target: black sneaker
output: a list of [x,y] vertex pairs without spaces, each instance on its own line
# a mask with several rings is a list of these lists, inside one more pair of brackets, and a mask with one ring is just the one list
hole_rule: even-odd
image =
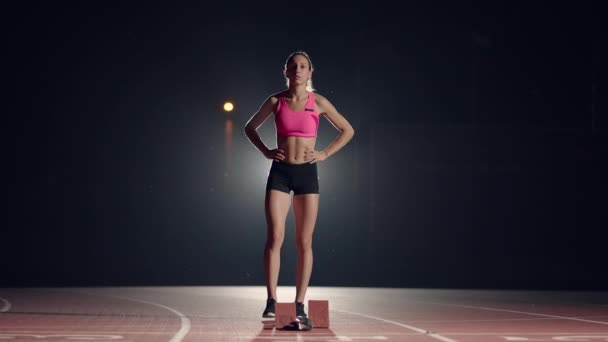
[[304,304],[302,303],[297,302],[296,305],[296,316],[297,330],[302,331],[307,331],[312,330],[313,326],[313,322],[307,316],[304,309]]
[[271,318],[275,317],[275,306],[276,300],[272,298],[268,299],[267,298],[266,307],[263,313],[263,317],[266,318]]
[[304,304],[300,302],[297,302],[296,305],[296,319],[298,320],[307,318],[307,316],[304,309]]
[[282,328],[282,330],[291,331],[309,331],[313,329],[313,325],[311,320],[307,318],[304,319],[300,321],[295,321],[286,326]]

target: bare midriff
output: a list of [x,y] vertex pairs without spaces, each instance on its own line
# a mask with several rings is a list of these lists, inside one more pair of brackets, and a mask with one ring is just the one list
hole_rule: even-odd
[[314,150],[315,143],[316,141],[316,137],[306,137],[288,136],[288,137],[277,135],[277,144],[278,148],[283,150],[285,157],[284,162],[291,164],[300,164],[309,162],[305,158],[305,152]]

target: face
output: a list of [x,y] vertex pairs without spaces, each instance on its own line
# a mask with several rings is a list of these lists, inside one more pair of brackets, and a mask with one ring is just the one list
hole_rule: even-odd
[[295,55],[287,65],[285,71],[285,75],[289,80],[291,84],[307,84],[307,82],[312,76],[312,72],[310,69],[310,65],[307,58],[302,55]]

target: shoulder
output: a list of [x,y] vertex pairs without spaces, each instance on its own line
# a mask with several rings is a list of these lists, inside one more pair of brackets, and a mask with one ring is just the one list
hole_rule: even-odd
[[274,105],[276,105],[281,97],[285,97],[285,91],[281,91],[281,92],[274,93],[268,96],[266,100],[267,103],[271,103]]
[[316,106],[317,105],[325,105],[329,103],[329,100],[324,96],[320,94],[316,93],[314,93],[314,98]]
[[271,94],[266,97],[263,103],[262,107],[268,108],[270,107],[271,108],[276,107],[276,106],[279,101],[280,97],[284,97],[284,90],[280,92]]
[[320,94],[315,92],[313,92],[314,96],[315,102],[326,101],[327,101],[327,98]]
[[325,112],[329,109],[333,108],[333,106],[329,100],[324,96],[320,94],[316,93],[314,94],[315,104],[318,109],[319,109],[319,113],[321,113]]

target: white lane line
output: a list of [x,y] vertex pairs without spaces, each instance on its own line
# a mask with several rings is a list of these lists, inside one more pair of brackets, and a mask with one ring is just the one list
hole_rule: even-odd
[[[410,323],[466,323],[471,322],[475,323],[482,322],[497,322],[520,321],[536,321],[555,320],[559,318],[547,317],[540,317],[538,318],[518,318],[506,319],[508,318],[502,319],[483,319],[461,320],[414,320]],[[608,316],[603,315],[601,316],[591,316],[573,317],[571,318],[584,319],[589,319],[594,318],[599,319],[604,318],[608,318]]]
[[191,322],[189,318],[185,315],[177,310],[164,305],[148,301],[141,300],[128,297],[123,297],[115,296],[113,297],[121,298],[134,301],[158,306],[170,311],[180,317],[181,322],[181,326],[179,330],[168,342],[181,342],[184,337],[188,334],[191,328]]
[[[111,297],[143,303],[152,305],[160,307],[172,312],[176,315],[180,317],[181,322],[181,326],[177,333],[168,341],[170,342],[181,342],[184,337],[190,332],[191,326],[191,322],[189,318],[185,315],[177,310],[161,304],[149,301],[142,300],[129,297],[104,294],[91,293],[83,291],[82,292],[90,295]],[[70,290],[70,292],[75,292],[77,293],[81,291]]]
[[[0,334],[82,334],[89,335],[119,334],[128,335],[140,334],[143,332],[135,331],[124,331],[120,330],[104,331],[89,331],[78,333],[71,330],[24,330],[13,329],[0,331]],[[517,336],[528,335],[580,335],[580,332],[442,332],[442,334],[466,336],[492,336],[496,335],[500,336],[505,335]],[[406,332],[368,332],[366,333],[349,333],[348,336],[355,336],[359,337],[370,336],[420,336],[420,333]],[[190,332],[191,335],[221,335],[225,337],[229,333],[220,331],[203,331],[202,330]],[[306,332],[306,336],[315,337],[335,336],[328,333],[320,333]],[[608,334],[608,331],[604,332],[585,332],[584,335],[596,335],[603,336]],[[152,332],[146,331],[145,334],[156,335],[168,335],[171,333],[163,332]],[[239,336],[249,335],[254,336],[257,334],[251,333],[238,333]]]
[[70,333],[64,334],[58,333],[43,334],[33,333],[29,334],[13,333],[8,333],[0,332],[0,339],[4,340],[8,340],[21,339],[20,337],[26,338],[31,341],[34,340],[41,340],[62,338],[61,340],[67,341],[65,340],[96,341],[124,340],[122,336],[102,334],[104,335],[79,334],[74,334]]
[[[455,335],[462,335],[466,336],[468,335],[473,336],[496,335],[500,336],[509,335],[513,336],[540,335],[549,335],[553,336],[560,335],[572,335],[577,336],[581,334],[580,332],[486,332],[476,333],[468,332],[470,333],[462,332],[457,332],[449,333],[443,332],[444,334]],[[603,337],[604,335],[608,334],[608,332],[584,332],[585,335],[590,335],[599,336]]]
[[574,317],[554,315],[531,312],[512,310],[493,308],[477,306],[459,305],[455,304],[433,303],[428,304],[434,304],[438,305],[465,308],[482,310],[493,311],[505,312],[530,315],[536,316],[552,318],[561,319],[591,323],[604,325],[608,325],[608,322],[598,321],[585,319]]
[[[414,324],[421,323],[471,323],[494,322],[509,322],[513,321],[518,322],[531,322],[555,320],[559,318],[552,318],[540,317],[538,318],[524,318],[502,319],[490,319],[486,320],[482,319],[476,320],[414,320],[409,322]],[[52,327],[57,328],[66,328],[79,327],[79,324],[67,325],[28,325],[28,328],[35,329],[39,329]],[[211,318],[205,317],[189,316],[190,319],[213,320],[229,320],[233,318],[217,318],[215,317]],[[130,324],[129,328],[140,328],[145,329],[149,328],[149,323],[142,323],[141,325],[135,324]],[[110,325],[104,324],[104,327],[111,328],[120,328],[125,326],[123,325]],[[353,321],[352,320],[342,319],[334,319],[333,322],[338,322],[340,323]],[[608,316],[590,316],[588,317],[574,317],[577,318],[608,318]],[[206,323],[191,323],[192,327],[208,325]],[[16,313],[31,315],[36,315],[36,312],[28,313],[18,312]],[[163,318],[167,316],[146,316],[144,317],[157,318]],[[12,328],[9,326],[2,326],[5,328]]]
[[11,308],[11,303],[7,300],[3,298],[0,297],[0,302],[3,304],[1,308],[0,306],[0,312],[5,313],[3,312],[8,312]]
[[368,315],[354,312],[342,310],[331,309],[330,311],[340,312],[349,314],[356,315],[372,319],[399,326],[419,333],[424,334],[435,339],[445,342],[456,342],[458,341],[431,332],[423,329],[412,326],[394,321],[385,319],[384,318]]

